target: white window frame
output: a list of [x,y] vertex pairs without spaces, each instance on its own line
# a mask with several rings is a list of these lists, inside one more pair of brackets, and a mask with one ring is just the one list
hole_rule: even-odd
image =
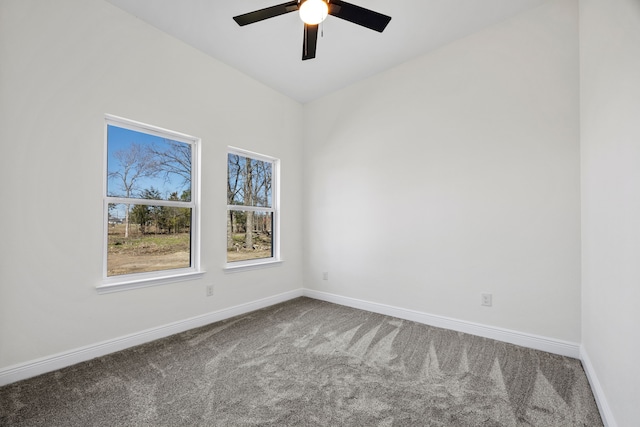
[[[112,115],[106,113],[104,124],[103,187],[103,270],[101,283],[97,287],[98,293],[108,293],[201,278],[205,273],[200,268],[200,164],[201,139],[196,137]],[[191,261],[190,267],[184,268],[141,273],[136,273],[113,276],[107,276],[108,234],[108,205],[113,203],[122,204],[142,204],[158,206],[174,206],[186,208],[191,208]],[[192,148],[191,183],[191,202],[178,201],[153,200],[119,197],[112,197],[107,195],[108,178],[108,136],[107,131],[109,124],[114,126],[190,144]]]
[[247,211],[269,212],[273,214],[272,234],[272,257],[235,261],[230,262],[226,261],[227,253],[225,249],[225,259],[224,270],[227,272],[234,272],[274,266],[282,262],[280,252],[280,159],[270,156],[235,147],[228,146],[226,164],[228,169],[228,155],[233,154],[253,159],[271,163],[272,165],[272,203],[271,207],[257,207],[241,205],[228,205],[225,214],[225,222],[224,227],[227,227],[228,210]]

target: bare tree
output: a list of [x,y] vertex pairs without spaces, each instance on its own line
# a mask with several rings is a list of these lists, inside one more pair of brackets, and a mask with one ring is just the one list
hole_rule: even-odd
[[[247,206],[254,206],[253,179],[253,160],[248,158],[247,158],[245,163],[244,196],[244,204]],[[253,211],[246,211],[246,223],[245,244],[247,249],[253,249]]]
[[[156,176],[158,170],[154,155],[139,144],[135,143],[131,143],[127,149],[115,151],[113,156],[118,162],[117,168],[108,171],[108,177],[117,181],[124,197],[129,198],[136,192],[140,190],[138,184],[141,179]],[[129,225],[130,205],[127,203],[125,211],[125,238],[129,238]],[[115,194],[109,194],[116,196]]]
[[[271,206],[272,201],[271,196],[272,177],[271,164],[267,162],[256,161],[254,165],[254,172],[253,197],[256,206]],[[266,231],[266,217],[263,215],[260,216],[261,220],[257,225],[262,232]]]
[[183,180],[181,185],[191,188],[192,154],[192,148],[190,144],[185,143],[168,139],[163,140],[164,145],[160,148],[154,144],[149,149],[149,153],[155,157],[155,166],[160,174],[164,174],[165,180],[169,180],[172,175],[180,176]]
[[[272,202],[271,198],[272,184],[272,163],[233,154],[228,154],[228,184],[227,189],[228,205],[244,206],[252,208],[270,207]],[[234,234],[242,228],[245,234],[244,239],[244,247],[250,250],[254,248],[255,241],[253,232],[262,233],[270,230],[271,222],[263,211],[250,209],[239,210],[229,209],[227,219],[227,249],[233,249],[236,244],[233,240]]]
[[[237,204],[236,199],[240,190],[241,175],[240,156],[232,154],[228,154],[228,164],[227,171],[228,175],[227,186],[227,205]],[[228,210],[227,221],[227,249],[233,249],[234,245],[233,237],[234,229],[234,210]]]

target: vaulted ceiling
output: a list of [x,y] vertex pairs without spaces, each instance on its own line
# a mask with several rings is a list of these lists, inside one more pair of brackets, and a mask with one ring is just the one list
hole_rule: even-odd
[[296,12],[290,13],[242,27],[233,20],[233,16],[286,2],[280,0],[106,0],[144,21],[302,103],[310,101],[362,79],[390,68],[548,1],[540,0],[348,0],[353,4],[391,16],[392,20],[382,34],[332,16],[328,17],[321,26],[322,35],[318,37],[317,54],[315,59],[302,61],[303,24]]

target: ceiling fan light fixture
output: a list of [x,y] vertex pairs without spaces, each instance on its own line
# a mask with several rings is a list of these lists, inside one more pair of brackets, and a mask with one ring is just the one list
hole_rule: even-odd
[[302,61],[315,58],[318,33],[323,34],[319,25],[330,14],[338,18],[381,33],[390,21],[392,17],[349,3],[344,0],[292,0],[288,2],[257,10],[232,17],[240,27],[293,12],[298,10],[300,18],[305,23],[303,31],[303,44]]
[[322,0],[306,0],[300,5],[299,12],[301,20],[306,24],[311,25],[316,25],[320,23],[325,20],[328,15],[328,6],[326,2]]

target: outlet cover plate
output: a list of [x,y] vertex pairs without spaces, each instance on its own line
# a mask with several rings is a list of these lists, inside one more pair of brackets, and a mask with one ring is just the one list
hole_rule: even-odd
[[488,293],[485,293],[481,294],[481,305],[484,306],[491,307],[492,305],[492,294]]

